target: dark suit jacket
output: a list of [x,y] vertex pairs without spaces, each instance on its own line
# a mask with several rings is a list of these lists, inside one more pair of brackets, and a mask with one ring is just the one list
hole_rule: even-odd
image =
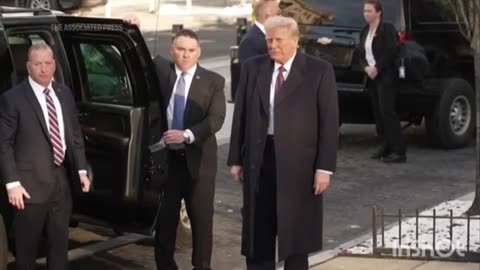
[[[274,136],[276,168],[277,212],[279,247],[279,261],[293,254],[311,253],[322,248],[322,196],[314,196],[312,188],[316,169],[335,171],[338,139],[338,103],[334,71],[331,65],[322,60],[297,52],[290,71],[282,87],[276,95],[274,103]],[[255,200],[260,179],[269,121],[270,104],[269,99],[274,64],[268,55],[251,58],[243,65],[236,101],[232,127],[228,165],[243,165],[244,206],[243,222],[242,253],[247,256],[256,256],[260,251],[255,249]]]
[[[394,66],[394,60],[397,54],[398,50],[398,34],[393,24],[387,23],[381,23],[377,29],[372,44],[372,49],[374,57],[376,61],[376,65],[379,75],[379,77],[383,77],[383,73],[392,73]],[[361,33],[360,46],[360,64],[363,70],[368,64],[366,60],[365,42],[369,29],[368,25],[363,28]]]
[[[45,119],[40,105],[27,79],[0,96],[0,180],[4,185],[10,182],[20,181],[31,197],[26,203],[42,203],[48,199],[54,187],[54,176],[53,172],[54,166],[53,152]],[[82,135],[76,113],[76,106],[70,89],[58,83],[53,82],[52,86],[61,104],[64,122],[66,147],[65,164],[69,170],[71,188],[74,193],[81,192],[78,170],[86,169],[86,160]]]
[[[194,135],[195,139],[193,144],[186,144],[185,148],[188,166],[190,173],[193,178],[210,178],[213,182],[217,169],[217,145],[215,133],[221,129],[225,118],[226,108],[226,104],[224,91],[225,83],[225,79],[216,73],[205,69],[198,65],[192,81],[187,100],[184,116],[184,125],[185,129],[190,129]],[[173,92],[174,85],[177,78],[174,64],[159,56],[157,56],[154,61],[160,85],[163,103],[161,107],[164,112],[167,110],[171,96]],[[164,127],[165,130],[169,127]]]
[[249,29],[243,38],[239,45],[238,56],[240,63],[243,63],[250,58],[268,53],[268,50],[265,38],[265,34],[255,25],[252,25]]

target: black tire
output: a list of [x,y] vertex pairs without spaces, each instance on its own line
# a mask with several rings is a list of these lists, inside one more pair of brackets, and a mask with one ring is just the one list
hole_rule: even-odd
[[59,0],[28,0],[27,3],[26,7],[29,8],[44,8],[48,9],[55,10],[58,8],[57,1]]
[[6,227],[1,214],[0,215],[0,270],[7,270],[8,250],[8,242],[6,230]]
[[475,94],[473,88],[466,80],[458,78],[445,79],[440,83],[443,87],[440,97],[433,109],[426,117],[426,126],[429,139],[435,146],[439,146],[446,149],[452,149],[465,146],[471,140],[475,127],[476,120],[475,113]]

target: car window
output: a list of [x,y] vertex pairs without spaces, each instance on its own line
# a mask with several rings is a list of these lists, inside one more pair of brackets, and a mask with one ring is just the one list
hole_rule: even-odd
[[87,83],[87,97],[89,101],[115,104],[128,105],[133,104],[133,97],[127,70],[123,61],[122,54],[115,45],[109,44],[80,43],[80,49],[84,67]]
[[452,0],[414,0],[416,1],[411,1],[412,5],[412,18],[414,23],[417,24],[446,23],[456,23],[457,21],[451,1]]
[[28,71],[26,65],[28,58],[28,51],[31,45],[36,44],[47,44],[51,46],[54,52],[57,64],[54,79],[58,82],[64,83],[63,69],[58,57],[60,52],[58,47],[52,46],[54,43],[51,33],[43,30],[39,30],[34,32],[22,30],[20,31],[13,30],[8,32],[7,38],[12,59],[14,72],[11,75],[12,84],[15,85],[26,79],[28,76]]
[[[324,24],[340,26],[362,26],[366,24],[363,17],[363,1],[355,0],[344,0],[340,1],[324,0],[302,0],[298,1],[292,0],[282,0],[281,5],[286,16],[292,16],[298,20],[299,24]],[[386,0],[382,2],[384,13],[384,17],[385,21],[393,23],[399,28],[400,20],[401,1],[397,0]],[[291,13],[301,14],[301,16],[295,16]],[[312,18],[321,18],[320,21]]]

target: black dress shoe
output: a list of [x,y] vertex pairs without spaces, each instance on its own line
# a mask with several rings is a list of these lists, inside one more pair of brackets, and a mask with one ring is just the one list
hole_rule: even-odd
[[370,156],[372,160],[373,159],[380,159],[390,154],[389,150],[385,147],[380,147]]
[[385,163],[405,163],[406,161],[406,155],[404,154],[400,154],[392,153],[382,158],[382,161]]

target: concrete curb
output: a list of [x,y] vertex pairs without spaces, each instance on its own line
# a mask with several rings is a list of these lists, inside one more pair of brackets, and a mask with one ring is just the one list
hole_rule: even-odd
[[[309,267],[314,267],[326,262],[336,257],[345,250],[355,246],[364,242],[372,238],[372,233],[366,233],[352,240],[347,242],[340,245],[335,248],[317,253],[309,257]],[[459,200],[464,201],[471,200],[476,195],[472,192],[461,196],[456,198],[450,200]],[[385,230],[388,230],[398,225],[398,222],[395,222],[385,226]],[[430,207],[424,209],[429,209],[434,207],[439,204],[437,204]]]

